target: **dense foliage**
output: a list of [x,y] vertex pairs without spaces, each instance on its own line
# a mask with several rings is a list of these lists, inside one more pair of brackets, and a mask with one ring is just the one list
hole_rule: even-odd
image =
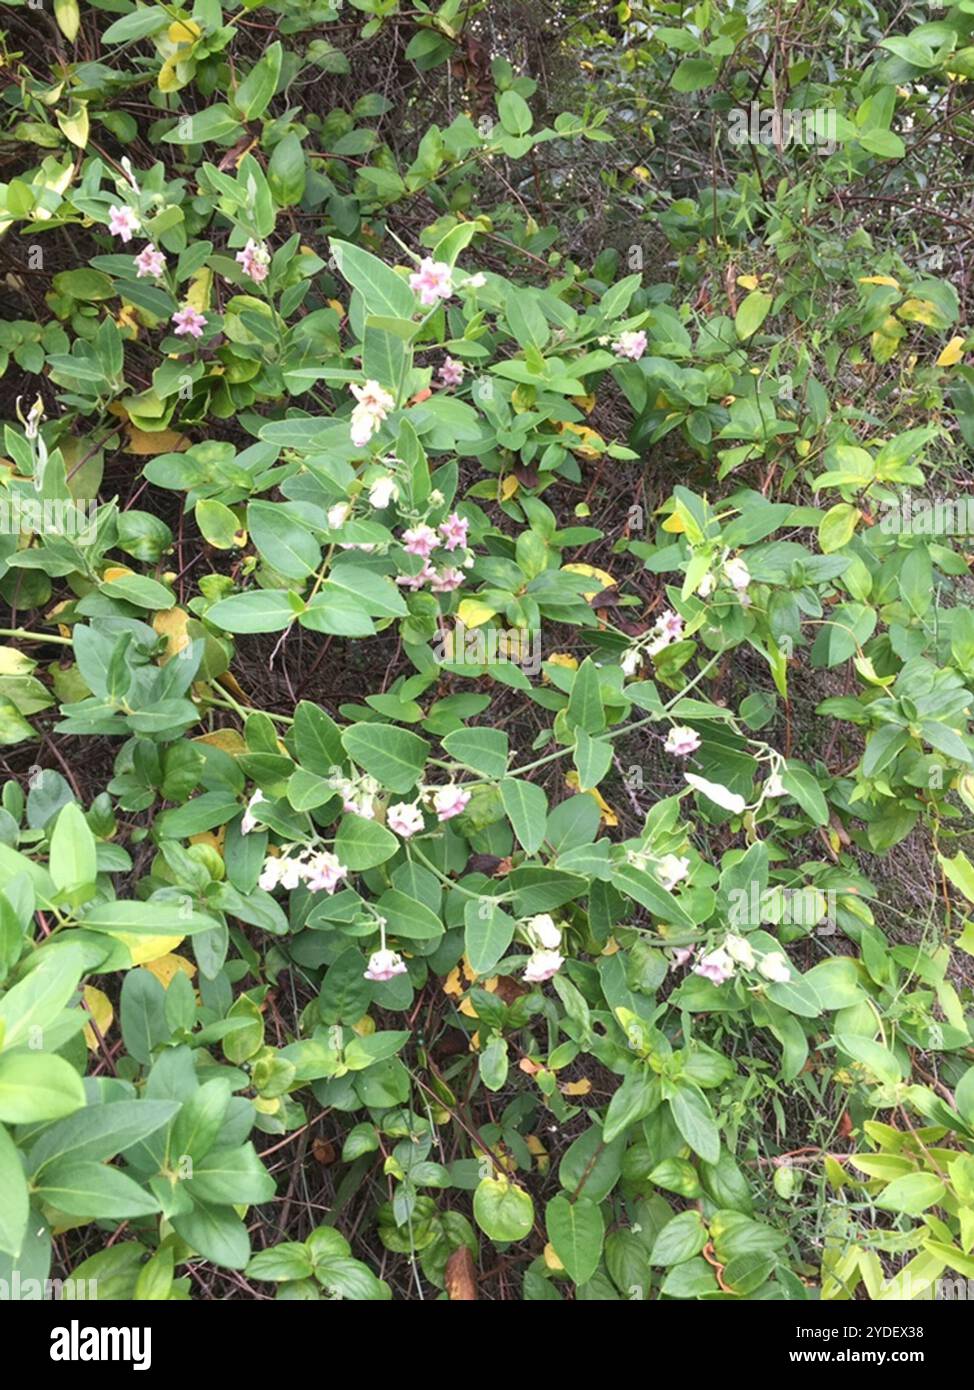
[[101,1298],[930,1299],[944,1277],[974,1278],[974,1076],[971,1023],[974,624],[967,515],[974,395],[968,348],[974,0],[930,6],[716,3],[589,6],[281,0],[241,7],[60,0],[5,9],[0,226],[4,440],[0,471],[0,736],[7,770],[0,812],[0,1280],[74,1279]]

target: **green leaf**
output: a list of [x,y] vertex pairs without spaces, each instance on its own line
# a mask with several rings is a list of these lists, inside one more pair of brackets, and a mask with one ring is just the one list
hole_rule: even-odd
[[257,590],[233,595],[216,603],[206,611],[206,620],[228,632],[247,634],[277,631],[283,630],[294,621],[297,611],[288,594],[280,590]]
[[281,42],[275,41],[250,71],[231,96],[231,102],[245,121],[251,121],[262,115],[271,101],[277,86],[281,70],[283,51]]
[[131,933],[141,935],[188,935],[210,930],[219,925],[216,919],[193,909],[188,898],[165,901],[138,902],[130,901],[113,901],[93,905],[79,922],[88,930]]
[[709,1164],[716,1164],[720,1155],[720,1143],[719,1132],[707,1097],[697,1087],[681,1084],[669,1101],[671,1111],[675,1124],[690,1148]]
[[93,890],[97,872],[95,839],[79,806],[73,802],[68,802],[58,815],[51,838],[50,871],[58,891],[69,893],[78,890]]
[[295,709],[293,732],[298,760],[303,768],[322,777],[332,776],[339,772],[346,756],[339,727],[320,707],[308,701],[301,701]]
[[334,847],[334,851],[343,865],[354,871],[361,871],[373,868],[385,862],[399,850],[399,840],[390,830],[374,821],[347,813],[340,824]]
[[416,734],[389,724],[365,722],[352,725],[342,734],[342,744],[349,757],[368,773],[375,777],[387,790],[401,794],[408,792],[419,782],[430,751],[430,743]]
[[547,797],[542,787],[528,782],[522,778],[505,778],[500,784],[502,804],[522,848],[529,854],[535,853],[543,843],[548,809]]
[[442,921],[428,906],[397,889],[388,889],[377,901],[376,910],[387,919],[387,931],[396,936],[418,940],[433,940],[445,933]]
[[13,986],[0,1001],[0,1044],[9,1049],[27,1042],[34,1034],[43,1035],[43,1030],[54,1021],[67,1005],[78,986],[83,968],[83,957],[78,947],[63,945],[53,950],[45,950],[34,969],[24,979]]
[[584,792],[593,789],[606,775],[612,763],[613,746],[607,739],[594,739],[580,726],[575,732],[575,747],[573,753],[573,760],[579,776],[579,789]]
[[917,1172],[896,1178],[888,1184],[879,1195],[873,1198],[874,1205],[882,1209],[911,1216],[919,1216],[930,1207],[941,1203],[946,1193],[945,1183],[933,1174]]
[[510,134],[521,137],[530,130],[533,123],[533,117],[527,102],[515,90],[508,90],[500,94],[497,102],[498,112],[503,128]]
[[26,1180],[17,1148],[7,1130],[0,1124],[0,1251],[10,1255],[15,1259],[20,1255],[29,1216],[29,1194]]
[[560,1193],[548,1203],[545,1215],[547,1234],[556,1254],[575,1284],[584,1284],[592,1278],[600,1263],[604,1234],[604,1223],[600,1208],[589,1198],[581,1195],[573,1201]]
[[55,1055],[7,1050],[0,1057],[0,1121],[10,1124],[26,1124],[58,1119],[85,1105],[85,1096],[81,1077],[67,1061]]
[[240,130],[240,119],[234,114],[226,103],[218,103],[194,115],[186,115],[179,117],[175,126],[160,137],[164,142],[185,145],[196,144],[221,139]]
[[515,924],[512,918],[491,898],[467,899],[464,911],[465,929],[465,952],[471,967],[478,976],[486,976],[504,955],[513,940]]
[[654,1265],[666,1267],[679,1264],[692,1258],[702,1250],[707,1240],[707,1231],[697,1210],[687,1210],[674,1217],[664,1225],[654,1242],[649,1261]]
[[37,1188],[38,1197],[67,1215],[84,1218],[110,1220],[126,1220],[154,1214],[159,1211],[159,1203],[128,1175],[117,1169],[98,1163],[78,1160],[71,1155],[48,1166]]
[[713,63],[706,59],[696,58],[685,58],[677,67],[671,79],[674,90],[684,93],[694,92],[713,84],[717,78],[717,70]]
[[599,732],[605,728],[605,718],[600,689],[598,669],[590,656],[586,657],[575,674],[566,714],[568,726],[572,729],[580,728],[591,734]]
[[371,253],[349,243],[332,238],[328,243],[342,276],[362,295],[367,313],[397,318],[411,319],[416,309],[415,297],[407,282]]
[[258,550],[270,566],[287,579],[303,580],[318,568],[321,560],[320,546],[311,534],[301,525],[284,505],[253,500],[247,507],[247,527]]
[[899,1061],[889,1049],[867,1037],[854,1034],[844,1034],[836,1033],[834,1040],[840,1050],[856,1061],[862,1063],[880,1081],[888,1085],[894,1085],[903,1080],[902,1069]]
[[505,1178],[497,1179],[483,1178],[475,1191],[473,1206],[475,1220],[482,1231],[493,1240],[500,1242],[520,1241],[529,1234],[533,1226],[534,1214],[533,1201],[528,1193]]
[[465,766],[490,778],[501,778],[506,771],[509,754],[509,741],[507,735],[499,730],[478,727],[458,729],[443,738],[443,747],[452,757]]
[[761,327],[771,308],[773,301],[771,295],[759,290],[754,290],[747,295],[740,305],[735,316],[735,328],[739,339],[744,340],[749,338]]
[[644,1066],[640,1065],[632,1068],[612,1097],[606,1115],[603,1131],[603,1140],[607,1145],[637,1122],[650,1114],[658,1098],[659,1090],[657,1078],[648,1072]]

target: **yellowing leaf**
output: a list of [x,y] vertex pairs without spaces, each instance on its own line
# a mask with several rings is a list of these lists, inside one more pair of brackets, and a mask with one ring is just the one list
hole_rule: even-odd
[[[458,1011],[469,1017],[477,1018],[478,1016],[472,1002],[468,995],[458,1006]],[[489,993],[496,992],[499,982],[498,977],[494,976],[480,982],[482,988]]]
[[202,36],[202,31],[199,25],[192,19],[183,19],[173,23],[168,27],[167,36],[170,42],[177,45],[185,45],[193,43]]
[[559,667],[571,670],[577,670],[579,664],[577,658],[569,653],[563,652],[556,652],[546,659],[548,664]]
[[591,565],[580,563],[570,563],[562,566],[562,570],[588,577],[597,578],[600,582],[600,587],[584,593],[583,597],[589,602],[599,592],[603,589],[616,586],[617,582],[612,576],[602,569]]
[[878,275],[874,276],[860,277],[858,282],[861,284],[867,284],[881,286],[886,286],[898,289],[900,288],[899,282],[895,278],[885,275]]
[[116,579],[132,574],[132,570],[125,566],[119,565],[106,567],[102,575],[103,582],[110,582]]
[[223,853],[226,831],[226,826],[222,825],[215,831],[202,831],[189,837],[189,843],[207,845],[222,857]]
[[460,621],[468,628],[475,628],[485,623],[495,616],[496,610],[478,599],[463,599],[458,606],[457,615]]
[[553,1246],[548,1242],[544,1248],[543,1256],[545,1264],[550,1270],[558,1272],[564,1271],[564,1266],[556,1254]]
[[247,752],[245,740],[238,730],[225,728],[212,731],[193,740],[218,748],[235,758]]
[[601,436],[594,429],[571,422],[559,421],[556,427],[562,432],[568,432],[578,436],[579,440],[578,444],[569,443],[569,447],[575,452],[585,457],[594,458],[598,457],[604,452],[605,444]]
[[191,442],[188,437],[170,429],[148,432],[131,425],[124,450],[128,454],[142,456],[151,456],[166,453],[183,451],[189,447]]
[[936,361],[937,367],[947,367],[955,365],[962,359],[965,340],[962,336],[954,336],[943,349]]
[[211,292],[213,280],[213,271],[207,267],[203,267],[193,275],[184,302],[201,313],[205,313],[209,306]]
[[130,955],[132,966],[145,965],[176,949],[184,939],[184,935],[144,935],[119,931],[114,931],[107,934],[127,947]]
[[153,974],[166,989],[177,973],[184,973],[191,981],[197,972],[196,966],[184,957],[170,952],[145,963],[145,968]]
[[759,285],[759,278],[754,275],[743,275],[736,277],[736,284],[750,291],[756,290]]
[[503,480],[500,490],[500,495],[502,500],[509,500],[518,492],[520,485],[518,479],[512,474],[508,474]]
[[679,534],[683,533],[685,529],[683,518],[675,511],[662,522],[662,529],[668,533]]
[[591,1080],[586,1078],[576,1081],[566,1083],[559,1088],[562,1094],[566,1096],[581,1096],[589,1094],[592,1088]]
[[917,322],[929,327],[937,327],[941,320],[941,314],[937,307],[932,301],[919,299],[907,299],[896,311],[899,317],[908,322]]
[[167,640],[167,646],[162,663],[165,664],[191,643],[186,628],[190,615],[178,606],[171,609],[157,612],[153,618],[152,625],[155,631]]
[[576,397],[572,397],[572,402],[587,415],[594,409],[596,402],[596,396],[594,393],[589,395]]
[[[107,996],[97,988],[89,985],[83,989],[83,998],[85,1006],[102,1038],[105,1038],[111,1027],[114,1017],[113,1006]],[[99,1045],[98,1038],[91,1024],[87,1024],[84,1029],[84,1036],[89,1050],[96,1051]]]
[[442,986],[442,992],[450,997],[460,997],[463,993],[463,987],[460,981],[460,971],[459,966],[455,966],[448,974]]
[[[618,816],[604,799],[596,787],[580,794],[591,796],[597,803],[602,813],[602,822],[605,827],[609,828],[618,826]],[[566,774],[565,781],[566,786],[575,793],[579,792],[579,777],[577,771],[573,771]]]

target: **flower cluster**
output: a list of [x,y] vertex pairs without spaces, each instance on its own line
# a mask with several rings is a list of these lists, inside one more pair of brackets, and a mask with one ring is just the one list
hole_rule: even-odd
[[257,284],[264,283],[269,273],[271,256],[263,243],[249,238],[244,248],[236,254],[235,259],[241,266],[245,274]]
[[634,361],[638,361],[645,353],[648,341],[646,333],[641,330],[638,331],[625,331],[621,332],[618,339],[612,343],[612,349],[616,356]]
[[746,971],[756,969],[763,978],[772,983],[787,983],[791,978],[791,968],[784,954],[776,951],[757,955],[746,938],[729,933],[722,945],[702,955],[693,969],[693,973],[697,974],[717,985],[723,984],[734,976],[739,966]]
[[525,939],[533,951],[525,968],[524,979],[526,983],[541,983],[551,978],[560,970],[565,958],[560,952],[562,932],[549,914],[538,914],[522,923],[521,929]]
[[330,779],[330,784],[342,797],[343,811],[369,820],[376,819],[376,800],[381,793],[381,787],[376,779],[366,773],[353,777],[335,776]]
[[419,270],[409,276],[409,286],[419,297],[422,306],[431,307],[439,300],[449,299],[453,295],[452,274],[451,268],[447,263],[434,261],[430,256],[421,260]]
[[[745,561],[739,556],[730,556],[726,553],[719,570],[719,579],[732,587],[744,605],[748,602],[747,590],[751,582],[751,576]],[[702,598],[709,597],[717,587],[718,579],[711,571],[704,575],[697,589],[698,596]]]
[[333,894],[341,879],[347,875],[347,869],[332,852],[305,849],[294,855],[267,856],[258,882],[261,889],[270,891],[279,886],[292,891],[303,883],[312,892],[322,891]]
[[619,661],[625,676],[635,676],[643,665],[643,649],[650,657],[654,657],[668,646],[682,638],[684,629],[683,620],[679,614],[672,610],[665,610],[648,633],[635,645],[626,650]]
[[380,428],[387,415],[395,407],[395,401],[392,395],[377,382],[370,379],[362,386],[352,383],[350,389],[357,402],[351,414],[351,440],[358,447],[364,447]]
[[[418,574],[398,576],[397,584],[415,591],[429,582],[432,592],[450,592],[461,586],[464,577],[462,569],[450,564],[436,568],[429,562],[434,550],[440,548],[451,554],[466,546],[469,522],[454,511],[437,529],[423,522],[402,532],[401,539],[405,553],[421,558],[424,562]],[[472,556],[465,553],[463,563],[466,568],[472,563]]]

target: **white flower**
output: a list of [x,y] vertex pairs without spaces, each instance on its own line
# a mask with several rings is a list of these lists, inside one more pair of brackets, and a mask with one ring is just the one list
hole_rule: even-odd
[[358,403],[353,409],[351,417],[351,440],[358,447],[363,447],[379,429],[383,421],[395,405],[394,397],[376,381],[370,379],[362,386],[352,383],[350,389]]
[[258,788],[249,800],[240,824],[240,833],[246,835],[253,831],[258,825],[258,818],[252,814],[253,807],[265,801],[263,794]]
[[417,804],[401,802],[389,807],[386,816],[386,826],[405,840],[423,829],[424,823],[422,812]]
[[463,288],[472,289],[478,289],[486,286],[486,278],[483,273],[477,272],[467,278],[463,283]]
[[728,582],[740,593],[746,590],[751,581],[750,573],[744,561],[739,557],[734,557],[724,563],[723,568],[723,573]]
[[398,486],[393,476],[389,474],[384,474],[378,478],[371,484],[369,492],[369,501],[373,508],[384,510],[390,503],[398,498],[399,492]]
[[770,797],[775,798],[786,796],[787,792],[779,773],[773,772],[766,780],[763,787],[763,793],[765,797]]
[[560,946],[562,934],[560,929],[556,924],[550,914],[538,914],[527,921],[525,925],[525,931],[532,945],[551,952],[557,951]]
[[658,861],[655,867],[657,876],[665,888],[670,890],[679,882],[686,878],[689,870],[689,858],[668,854]]
[[620,665],[623,672],[627,677],[635,676],[638,672],[642,665],[642,656],[639,650],[633,647],[626,650],[623,655],[620,661]]
[[555,975],[564,963],[564,957],[556,951],[550,950],[538,950],[532,954],[525,969],[524,980],[529,983],[541,983]]
[[370,956],[367,968],[364,974],[364,978],[377,982],[385,982],[407,971],[406,965],[397,953],[387,949],[381,949]]
[[708,597],[713,593],[715,586],[715,580],[712,574],[709,572],[704,575],[697,588],[697,594],[702,598]]
[[308,889],[313,892],[322,891],[332,895],[340,879],[347,874],[347,868],[341,864],[335,855],[328,851],[321,851],[313,856],[310,862],[305,868],[305,875]]
[[352,505],[348,502],[337,502],[328,509],[327,516],[328,525],[332,529],[338,529],[346,522],[352,510]]
[[754,952],[746,938],[729,933],[723,944],[725,950],[733,961],[747,969],[754,969],[755,961]]
[[777,983],[785,983],[791,979],[791,970],[786,957],[780,952],[773,952],[765,955],[761,960],[758,966],[759,972],[769,981]]

